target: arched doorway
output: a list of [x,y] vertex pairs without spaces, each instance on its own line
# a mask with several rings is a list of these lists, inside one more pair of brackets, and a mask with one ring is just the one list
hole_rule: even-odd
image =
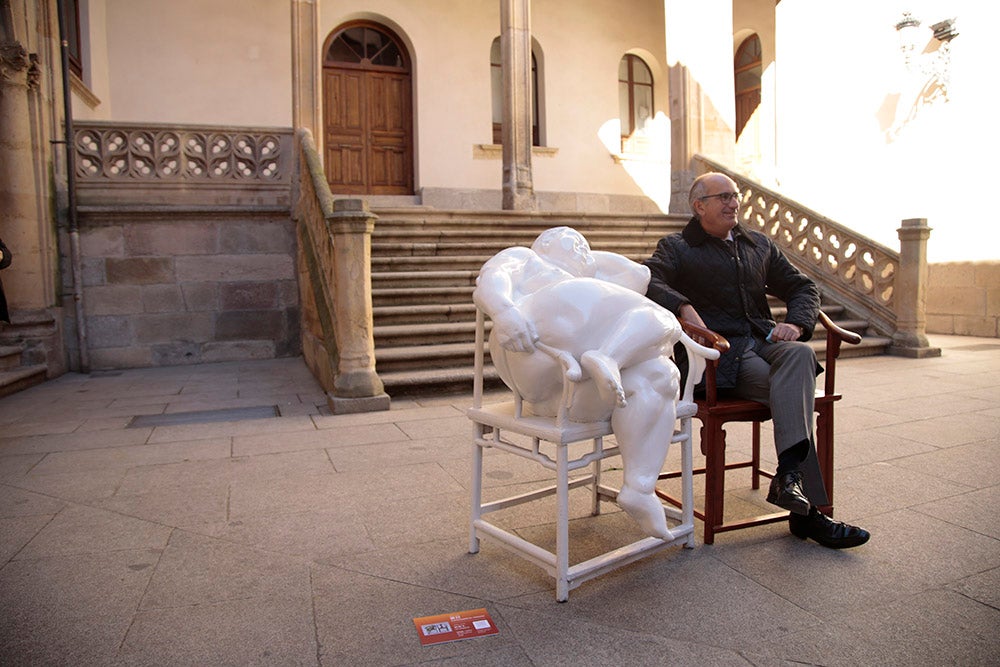
[[413,154],[411,60],[402,42],[389,28],[371,22],[358,21],[345,24],[330,34],[324,49],[323,71],[324,119],[324,151],[326,175],[333,194],[413,194]]

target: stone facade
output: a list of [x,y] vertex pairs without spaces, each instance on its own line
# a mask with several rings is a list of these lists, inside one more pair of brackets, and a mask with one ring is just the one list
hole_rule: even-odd
[[[92,370],[295,356],[301,353],[298,297],[295,266],[295,235],[289,213],[278,211],[92,211],[81,214],[81,249],[84,283],[83,296],[88,351]],[[74,341],[66,340],[72,357],[79,353]]]
[[1000,262],[956,262],[929,265],[929,272],[927,306],[927,332],[932,333],[993,337],[1000,337]]

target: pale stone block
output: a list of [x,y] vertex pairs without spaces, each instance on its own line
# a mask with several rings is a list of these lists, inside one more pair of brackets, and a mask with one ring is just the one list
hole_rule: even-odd
[[954,334],[954,318],[950,315],[936,315],[928,314],[926,318],[926,332],[934,334]]
[[219,249],[222,254],[287,253],[291,254],[294,249],[294,232],[291,221],[249,222],[241,222],[223,225],[220,229]]
[[934,263],[928,266],[928,284],[931,288],[958,287],[972,285],[974,272],[971,263],[965,262]]
[[116,226],[103,226],[89,229],[80,233],[80,249],[82,256],[93,258],[120,257],[124,256],[124,240],[122,227]]
[[202,362],[204,363],[253,359],[258,360],[275,358],[275,349],[273,341],[259,340],[253,341],[228,341],[207,343],[202,346]]
[[984,288],[1000,288],[1000,262],[991,262],[987,263],[978,263],[974,264],[975,276],[975,285]]
[[249,281],[289,280],[295,278],[294,259],[289,255],[230,255],[177,257],[175,261],[176,278],[182,282],[214,281],[223,282]]
[[124,231],[124,246],[128,256],[163,256],[216,254],[218,250],[218,225],[213,223],[191,222],[178,223],[168,222],[167,223],[132,225]]
[[114,348],[96,349],[92,348],[88,350],[90,365],[93,370],[98,370],[122,368],[143,368],[153,365],[150,349],[143,347],[118,347]]
[[175,312],[184,311],[185,307],[184,299],[180,288],[176,285],[148,285],[141,288],[142,312],[152,313]]
[[998,331],[998,318],[992,317],[979,317],[956,315],[954,319],[955,321],[955,335],[961,335],[991,337],[996,337],[1000,336],[1000,331]]
[[104,316],[87,317],[87,331],[88,347],[93,349],[125,347],[131,347],[135,342],[135,335],[130,317],[121,315],[108,315]]
[[964,287],[932,287],[928,289],[927,314],[982,315],[986,313],[986,293],[982,288]]
[[151,346],[150,352],[153,363],[158,366],[171,366],[202,363],[201,343],[188,341],[178,341],[170,343]]
[[986,293],[986,314],[990,316],[1000,316],[1000,282],[991,288],[987,288]]
[[177,314],[152,314],[138,315],[133,318],[135,331],[135,340],[140,344],[175,342],[180,341],[208,341],[213,339],[214,327],[213,315],[209,313],[181,313]]
[[219,307],[219,283],[215,282],[192,282],[180,284],[180,288],[183,295],[185,310],[192,312],[209,311],[216,311]]
[[220,286],[221,309],[225,311],[238,310],[256,310],[277,308],[278,302],[278,285],[274,282],[241,282],[239,283],[225,283]]
[[110,285],[106,286],[94,286],[87,289],[85,294],[84,303],[85,312],[88,316],[95,315],[112,315],[142,312],[142,288],[134,285]]
[[251,340],[255,339],[276,340],[283,338],[284,330],[282,313],[275,311],[259,311],[232,311],[219,313],[215,329],[216,333],[215,338],[219,340]]
[[106,260],[106,274],[108,283],[142,284],[170,283],[174,282],[173,260],[166,257],[138,257],[134,258],[110,258]]
[[102,285],[106,283],[105,258],[89,258],[83,257],[81,263],[81,270],[82,280],[84,287],[88,287],[96,285]]

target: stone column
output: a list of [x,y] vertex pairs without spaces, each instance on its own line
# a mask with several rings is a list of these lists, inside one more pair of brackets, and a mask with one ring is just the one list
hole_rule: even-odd
[[530,0],[501,0],[501,57],[503,78],[502,161],[503,165],[502,188],[502,209],[507,210],[534,210],[536,206],[531,165],[532,126],[531,45],[530,20]]
[[41,273],[39,243],[40,215],[36,157],[33,142],[32,112],[29,97],[38,87],[39,72],[34,55],[28,53],[21,42],[10,38],[6,27],[0,35],[0,229],[15,259],[11,269],[4,272],[6,296],[12,308],[38,308],[48,305],[43,289],[51,286],[51,278]]
[[895,278],[893,299],[895,304],[897,326],[889,352],[894,355],[916,358],[940,356],[942,350],[930,346],[926,334],[926,294],[928,274],[927,263],[927,244],[931,229],[924,218],[902,220],[902,226],[897,230],[900,241],[900,258],[899,271]]
[[327,219],[334,251],[334,298],[335,304],[334,325],[339,358],[333,393],[327,400],[333,414],[389,410],[390,399],[375,371],[371,277],[371,237],[376,216],[369,211],[367,202],[359,199],[342,199],[334,202],[334,212]]
[[321,151],[322,142],[320,100],[320,63],[318,30],[319,14],[317,0],[291,0],[292,22],[292,95],[293,127],[307,129],[311,132]]

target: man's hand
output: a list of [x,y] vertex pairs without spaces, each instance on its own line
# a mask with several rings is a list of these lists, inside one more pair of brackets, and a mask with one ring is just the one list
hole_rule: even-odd
[[704,328],[708,328],[694,307],[689,304],[685,304],[679,308],[680,319],[687,323],[696,325]]
[[534,342],[539,339],[534,325],[523,316],[516,306],[511,306],[492,316],[493,326],[497,332],[499,344],[505,349],[518,352],[529,352],[535,349]]
[[802,329],[797,325],[783,322],[776,325],[770,335],[771,341],[794,341],[799,339],[802,334]]

